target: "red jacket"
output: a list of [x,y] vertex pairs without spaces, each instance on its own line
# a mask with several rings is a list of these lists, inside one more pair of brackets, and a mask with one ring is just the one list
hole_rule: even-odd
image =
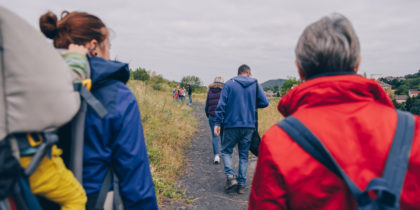
[[[305,82],[291,90],[279,101],[278,110],[285,116],[293,115],[306,125],[325,145],[339,164],[360,189],[365,189],[369,181],[373,178],[381,176],[396,128],[397,116],[395,109],[390,99],[378,83],[357,75],[342,75],[320,77]],[[344,182],[301,148],[277,125],[273,125],[263,136],[259,151],[259,156],[249,201],[249,209],[355,209],[356,205]],[[420,123],[419,116],[415,116],[415,131],[408,169],[404,182],[400,204],[401,209],[420,209]]]

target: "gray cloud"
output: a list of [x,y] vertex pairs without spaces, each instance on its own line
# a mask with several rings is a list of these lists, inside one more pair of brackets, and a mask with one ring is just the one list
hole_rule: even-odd
[[1,5],[14,11],[36,27],[39,16],[48,10],[58,13],[65,9],[70,11],[77,10],[86,11],[97,15],[113,30],[111,55],[125,62],[129,62],[132,68],[140,66],[154,71],[171,80],[178,80],[187,75],[197,75],[207,84],[211,82],[215,76],[221,76],[227,79],[235,75],[237,67],[244,62],[250,65],[254,76],[261,81],[297,75],[294,65],[294,48],[300,34],[307,25],[332,12],[339,12],[347,16],[352,22],[360,39],[362,47],[362,59],[361,72],[374,73],[382,73],[386,75],[401,75],[416,72],[420,67],[420,28],[418,24],[420,20],[420,1],[409,0],[397,1],[388,0],[320,1],[278,1],[274,0],[254,1],[224,0],[202,1],[191,0],[139,1],[106,1],[94,0],[88,1],[76,0],[65,2],[51,0],[19,1],[0,0]]

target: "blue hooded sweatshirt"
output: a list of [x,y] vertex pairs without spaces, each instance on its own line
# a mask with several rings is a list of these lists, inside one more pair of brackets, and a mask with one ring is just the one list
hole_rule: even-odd
[[106,60],[97,57],[93,57],[89,59],[91,71],[92,87],[91,93],[105,106],[109,113],[103,120],[88,106],[85,124],[85,138],[83,164],[83,185],[88,195],[99,192],[107,172],[112,167],[119,179],[119,183],[120,191],[123,203],[125,209],[158,209],[148,158],[138,104],[136,98],[125,84],[129,78],[129,73],[128,64]]
[[258,93],[256,93],[257,89],[257,81],[256,79],[244,76],[237,76],[225,82],[216,110],[216,120],[215,125],[219,126],[223,123],[225,128],[255,128],[256,119],[255,115],[256,107],[261,108],[267,107],[269,104],[268,100],[261,86],[258,84]]

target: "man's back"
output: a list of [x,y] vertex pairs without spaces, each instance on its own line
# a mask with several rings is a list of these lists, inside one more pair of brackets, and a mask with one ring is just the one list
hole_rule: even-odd
[[244,76],[238,76],[229,80],[225,83],[221,94],[221,98],[217,107],[216,111],[216,115],[223,116],[224,120],[223,122],[226,128],[242,127],[245,128],[254,128],[256,120],[255,115],[255,110],[258,102],[258,108],[263,108],[268,106],[268,100],[265,95],[261,87],[258,87],[258,94],[256,93],[257,89],[257,83],[256,79]]
[[[373,178],[381,176],[396,128],[397,116],[392,103],[378,84],[356,75],[319,78],[306,82],[287,95],[279,104],[279,108],[286,116],[292,114],[300,120],[318,137],[349,176],[361,189],[365,189],[369,181]],[[308,154],[287,135],[282,129],[275,125],[263,136],[256,176],[252,185],[256,186],[251,195],[250,207],[254,209],[276,207],[282,206],[286,208],[297,209],[301,208],[322,209],[355,209],[355,203],[350,193],[342,180]],[[402,192],[401,202],[401,209],[420,209],[420,132],[420,120],[417,115],[414,139],[410,156],[410,161]],[[260,191],[259,187],[268,190],[264,192]]]

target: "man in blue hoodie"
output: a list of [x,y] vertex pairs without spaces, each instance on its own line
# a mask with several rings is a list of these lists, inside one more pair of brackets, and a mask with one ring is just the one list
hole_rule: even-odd
[[[248,167],[248,151],[250,146],[252,135],[255,129],[256,117],[256,109],[268,107],[269,103],[262,88],[254,78],[250,78],[251,72],[250,67],[244,64],[239,67],[237,77],[232,78],[226,82],[222,90],[221,96],[216,111],[216,119],[214,132],[217,137],[220,133],[220,125],[224,123],[224,131],[222,145],[222,157],[224,164],[224,170],[227,177],[227,182],[224,188],[227,193],[232,191],[236,187],[238,193],[241,194],[245,193],[246,175]],[[232,156],[233,149],[238,143],[239,163],[238,173],[233,169]]]

